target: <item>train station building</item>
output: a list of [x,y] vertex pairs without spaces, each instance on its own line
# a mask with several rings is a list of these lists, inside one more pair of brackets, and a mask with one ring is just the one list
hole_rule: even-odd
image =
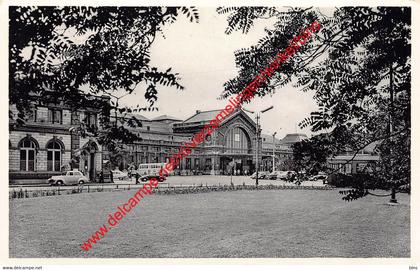
[[[72,131],[72,127],[76,127],[82,120],[90,125],[98,125],[98,115],[95,110],[73,111],[62,106],[36,107],[31,118],[23,125],[16,125],[11,120],[9,131],[9,182],[14,183],[22,183],[37,182],[70,169],[77,169],[81,171],[93,181],[97,181],[98,172],[116,169],[124,170],[135,169],[139,164],[150,163],[165,163],[172,154],[176,153],[181,145],[190,139],[221,110],[197,111],[189,118],[182,120],[166,115],[150,119],[140,115],[133,115],[142,122],[142,127],[130,130],[141,137],[141,141],[124,146],[122,151],[115,156],[111,157],[107,150],[98,143],[94,138],[82,137]],[[216,175],[233,173],[241,175],[250,174],[255,171],[256,157],[256,124],[250,116],[240,108],[224,119],[217,130],[210,135],[206,137],[205,141],[192,151],[191,155],[183,159],[178,167],[174,170],[174,174],[184,175],[201,174],[211,174]],[[290,134],[286,136],[284,141],[262,133],[260,137],[259,162],[260,170],[272,170],[274,156],[276,169],[283,169],[292,156],[291,144],[307,137],[303,134]]]

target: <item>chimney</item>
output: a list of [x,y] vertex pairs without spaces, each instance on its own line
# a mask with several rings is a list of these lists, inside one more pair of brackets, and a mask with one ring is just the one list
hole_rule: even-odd
[[200,110],[196,110],[196,114],[199,114],[201,111]]

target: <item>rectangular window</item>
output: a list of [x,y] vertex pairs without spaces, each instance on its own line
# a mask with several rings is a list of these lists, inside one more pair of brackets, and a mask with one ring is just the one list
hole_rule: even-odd
[[60,167],[61,163],[60,165],[61,154],[60,151],[55,151],[54,154],[54,171],[60,171],[61,168]]
[[27,151],[25,150],[20,150],[20,170],[22,171],[26,171],[26,155]]
[[49,171],[53,171],[53,153],[52,151],[48,151],[47,154],[47,170]]
[[79,125],[80,123],[80,115],[79,111],[73,111],[71,114],[71,124],[74,125]]
[[37,122],[37,110],[35,107],[33,110],[32,108],[30,115],[29,114],[28,120],[32,122]]
[[212,166],[212,162],[211,158],[206,158],[205,163],[205,169],[207,170],[211,170]]
[[347,174],[353,173],[352,172],[352,164],[348,163],[350,164],[346,164],[346,169],[345,169]]
[[97,127],[97,115],[96,113],[86,112],[85,113],[85,122],[88,126],[93,127],[91,126],[96,127]]
[[186,158],[186,168],[187,170],[191,169],[191,158]]
[[62,122],[62,110],[56,109],[50,109],[52,108],[48,109],[48,122],[53,123],[53,124],[56,123],[61,124]]
[[33,150],[28,150],[28,166],[27,170],[30,171],[34,171],[35,169],[35,151]]

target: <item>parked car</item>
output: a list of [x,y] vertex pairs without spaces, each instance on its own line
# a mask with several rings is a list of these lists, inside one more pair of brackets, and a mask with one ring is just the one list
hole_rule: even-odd
[[267,179],[272,180],[276,180],[277,178],[277,171],[275,171],[271,172],[271,173],[267,175]]
[[288,171],[287,170],[286,175],[287,180],[295,180],[297,176],[297,173],[294,171]]
[[[258,179],[266,179],[269,173],[270,172],[260,171],[258,173]],[[256,172],[254,172],[251,176],[252,179],[256,179]]]
[[140,181],[145,182],[146,182],[153,178],[157,178],[159,182],[162,182],[166,180],[166,177],[165,176],[153,175],[144,175],[140,177]]
[[48,179],[48,183],[52,186],[53,185],[75,185],[79,184],[80,185],[89,182],[88,178],[83,175],[83,173],[77,170],[73,170],[71,171],[67,171],[66,174],[62,175],[53,176]]
[[325,183],[327,178],[329,177],[324,173],[319,173],[316,175],[314,175],[309,178],[309,181],[316,181],[321,180]]
[[128,178],[128,174],[127,172],[123,172],[119,170],[114,170],[112,171],[113,175],[113,179],[114,181],[116,180],[120,180],[120,181],[124,180],[128,180],[129,176]]
[[275,171],[271,173],[267,176],[267,179],[274,180],[285,180],[287,177],[287,171]]

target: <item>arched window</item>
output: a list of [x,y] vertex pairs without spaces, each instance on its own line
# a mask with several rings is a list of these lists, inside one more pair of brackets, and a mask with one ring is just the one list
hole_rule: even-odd
[[37,146],[35,142],[32,138],[25,138],[19,143],[20,153],[20,170],[23,171],[35,171],[36,155],[36,150]]
[[47,148],[47,170],[50,171],[60,171],[61,165],[61,145],[56,141],[52,141],[48,143]]

